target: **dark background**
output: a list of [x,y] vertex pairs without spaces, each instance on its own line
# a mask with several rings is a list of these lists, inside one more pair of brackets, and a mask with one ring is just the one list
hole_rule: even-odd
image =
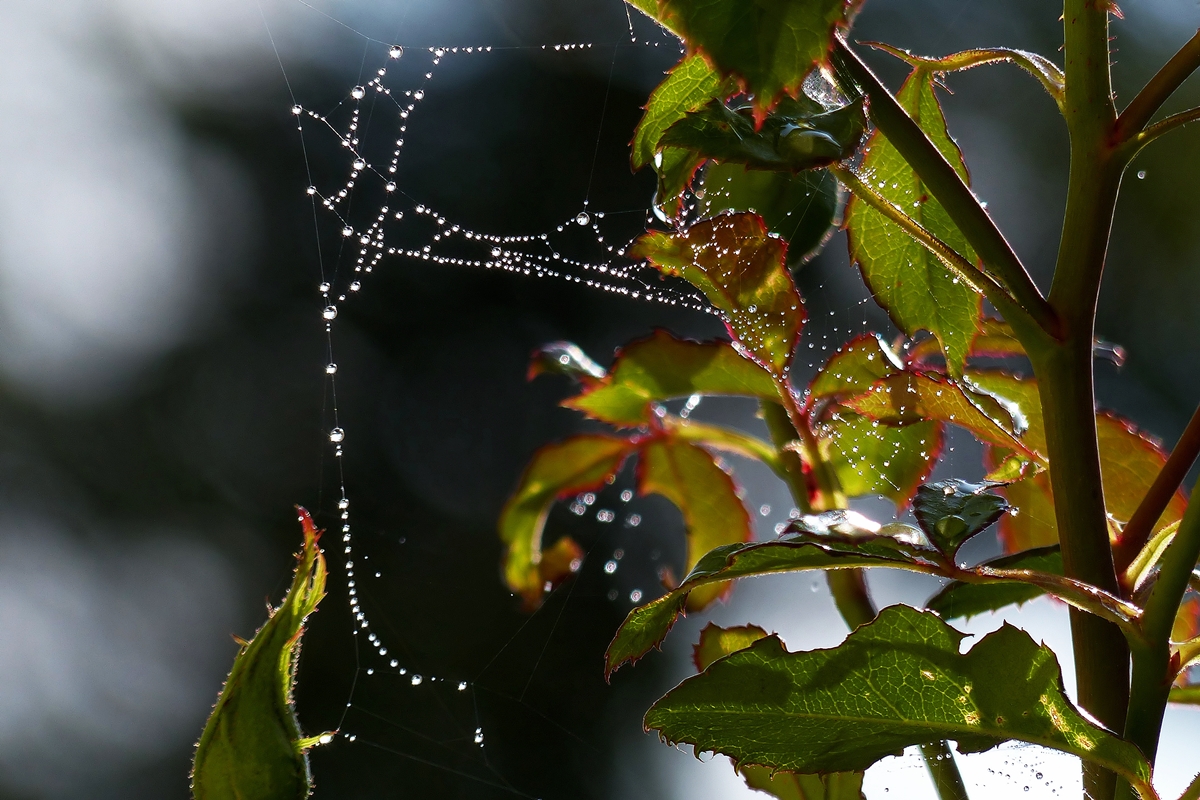
[[[550,231],[584,207],[604,211],[613,240],[626,240],[643,226],[654,178],[629,172],[626,145],[646,96],[679,53],[634,11],[635,45],[621,3],[523,0],[160,3],[129,1],[91,5],[18,3],[0,10],[0,95],[10,110],[0,143],[0,687],[0,798],[186,798],[190,751],[236,649],[230,634],[250,635],[286,587],[298,538],[292,504],[305,504],[336,538],[338,483],[328,432],[334,423],[318,282],[338,264],[336,236],[318,246],[306,185],[333,186],[348,175],[347,152],[309,123],[302,147],[289,106],[331,110],[386,61],[387,41],[406,45],[405,70],[431,45],[495,45],[490,55],[445,59],[409,124],[399,180],[403,193],[477,229],[506,235]],[[614,347],[659,325],[695,337],[720,333],[715,318],[547,279],[389,259],[335,321],[338,423],[346,429],[345,484],[352,503],[360,594],[375,631],[409,672],[400,677],[353,635],[339,547],[330,546],[331,588],[304,641],[297,701],[307,733],[339,728],[349,736],[312,753],[318,798],[734,797],[735,784],[640,735],[640,712],[686,670],[685,644],[702,619],[682,625],[678,644],[604,684],[600,659],[636,588],[652,592],[658,566],[683,560],[679,514],[654,498],[629,503],[646,520],[635,529],[555,509],[548,531],[574,535],[590,552],[581,573],[529,617],[500,582],[495,517],[533,450],[582,426],[556,403],[570,390],[562,379],[524,380],[529,352],[546,341],[569,338],[606,364]],[[1173,133],[1138,158],[1124,187],[1101,308],[1100,334],[1128,349],[1125,368],[1099,367],[1100,399],[1171,443],[1197,402],[1197,130]],[[1066,131],[1036,82],[1011,67],[989,67],[950,77],[945,107],[980,194],[1043,286],[1052,267],[1065,187]],[[984,44],[1020,47],[1057,57],[1060,9],[1036,0],[995,4],[869,0],[854,33],[932,55]],[[854,332],[888,328],[848,265],[841,235],[798,276],[810,309],[814,364]],[[1200,21],[1195,3],[1138,1],[1115,24],[1117,93],[1124,102]],[[717,614],[723,619],[802,601],[793,646],[836,642],[842,633],[825,592],[803,579],[769,596],[760,584]],[[761,531],[786,514],[786,495],[759,469],[740,473],[751,507],[770,503]],[[698,413],[755,429],[751,405],[707,400]],[[919,598],[929,585],[873,577],[882,598]],[[977,449],[959,441],[947,470],[976,470]],[[621,509],[627,473],[594,506]],[[894,86],[903,77],[893,61],[869,56]],[[1172,111],[1200,100],[1191,83],[1171,103]],[[588,42],[593,48],[564,54],[537,45]],[[625,552],[615,575],[601,569],[618,548]],[[582,238],[567,244],[582,257],[598,256]]]

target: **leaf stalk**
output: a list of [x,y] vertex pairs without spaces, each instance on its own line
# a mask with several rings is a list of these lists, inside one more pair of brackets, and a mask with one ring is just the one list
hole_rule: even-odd
[[1118,142],[1130,140],[1143,132],[1153,115],[1164,103],[1200,65],[1200,29],[1196,34],[1160,69],[1135,97],[1117,119],[1115,137]]

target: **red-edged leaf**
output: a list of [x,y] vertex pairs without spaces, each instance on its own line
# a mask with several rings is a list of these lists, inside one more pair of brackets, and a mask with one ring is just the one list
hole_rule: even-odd
[[828,361],[811,383],[809,391],[816,398],[862,394],[878,381],[903,371],[904,366],[898,357],[879,335],[871,333],[857,336],[841,347]]
[[701,290],[713,305],[723,313],[728,330],[742,352],[778,377],[785,373],[805,318],[802,300],[786,267],[786,242],[770,233],[757,213],[722,214],[696,223],[683,234],[652,232],[642,237],[631,251],[633,256],[647,259],[663,273],[684,278]]
[[943,445],[942,425],[935,421],[923,421],[901,426],[890,426],[864,416],[840,408],[815,427],[822,456],[835,472],[842,493],[848,497],[878,495],[888,498],[901,507],[907,505],[920,484],[928,479],[941,453]]
[[637,126],[631,145],[631,164],[635,171],[652,162],[658,150],[659,139],[668,128],[687,114],[702,107],[715,97],[719,98],[728,93],[725,89],[727,83],[708,63],[702,56],[694,54],[684,58],[669,71],[665,80],[652,92],[644,109],[645,113]]

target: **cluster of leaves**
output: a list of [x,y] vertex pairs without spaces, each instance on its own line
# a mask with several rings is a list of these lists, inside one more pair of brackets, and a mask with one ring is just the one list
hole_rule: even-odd
[[[536,455],[501,517],[506,582],[532,606],[578,567],[582,552],[568,537],[542,548],[544,528],[552,503],[611,482],[627,459],[638,458],[638,492],[663,494],[680,508],[686,523],[688,574],[662,596],[632,610],[608,649],[608,674],[659,645],[678,616],[725,596],[736,578],[802,570],[903,569],[950,579],[923,610],[891,606],[832,650],[792,653],[761,628],[706,628],[696,649],[697,674],[656,702],[644,723],[666,739],[729,755],[750,786],[780,797],[858,798],[864,768],[906,747],[952,739],[964,754],[1016,739],[1063,750],[1120,775],[1140,794],[1153,797],[1150,762],[1137,747],[1078,713],[1065,696],[1054,653],[1007,625],[960,653],[961,634],[943,620],[1001,609],[1046,593],[1119,626],[1135,649],[1144,639],[1142,604],[1188,505],[1177,490],[1152,528],[1150,541],[1123,577],[1135,591],[1126,599],[1063,576],[1039,385],[1020,373],[1027,355],[1009,323],[984,313],[989,275],[955,222],[892,142],[868,124],[868,109],[850,81],[831,82],[821,68],[858,6],[841,0],[776,0],[760,3],[631,0],[632,4],[684,39],[689,52],[652,94],[632,142],[633,168],[652,165],[658,176],[657,209],[673,229],[646,233],[627,253],[699,288],[725,320],[729,340],[694,342],[661,331],[618,350],[608,371],[568,342],[536,352],[530,375],[554,371],[573,377],[581,390],[563,404],[614,428],[549,445]],[[803,390],[792,383],[789,370],[806,318],[791,272],[828,239],[841,214],[840,182],[854,193],[844,212],[851,258],[902,336],[894,346],[875,333],[854,338],[836,352]],[[1036,77],[1061,107],[1063,73],[1041,56],[1006,50],[975,50],[936,60],[893,51],[913,67],[895,100],[963,182],[970,180],[963,157],[947,129],[936,89],[944,73],[999,61],[1014,63]],[[1096,415],[1105,504],[1115,542],[1168,458],[1162,448],[1128,421],[1103,411]],[[756,543],[736,484],[721,463],[723,453],[761,460],[789,484],[804,515],[776,540]],[[773,441],[668,413],[665,401],[694,395],[745,396],[759,401]],[[985,480],[926,483],[939,457],[948,424],[966,430],[985,446]],[[1195,598],[1175,615],[1172,701],[1196,703],[1200,688],[1187,685],[1187,665],[1200,656]],[[919,526],[875,523],[847,509],[850,499],[880,495],[913,512]],[[1006,554],[987,563],[961,565],[959,546],[996,522]]]

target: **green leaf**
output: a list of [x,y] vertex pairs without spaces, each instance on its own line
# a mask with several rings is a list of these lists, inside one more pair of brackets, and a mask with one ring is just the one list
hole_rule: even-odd
[[630,252],[634,257],[647,259],[664,274],[681,277],[700,289],[724,317],[727,328],[743,354],[760,364],[779,379],[784,375],[805,318],[801,298],[785,265],[786,243],[768,233],[761,216],[743,213],[722,215],[695,223],[684,233],[670,234],[654,231],[643,236]]
[[1191,705],[1200,705],[1200,683],[1195,685],[1179,686],[1174,686],[1170,689],[1169,702],[1178,704]]
[[827,111],[818,103],[801,94],[799,99],[787,99],[757,126],[752,106],[729,107],[720,99],[713,100],[698,111],[690,112],[668,129],[659,140],[659,146],[685,148],[707,158],[726,164],[741,164],[750,169],[797,172],[826,166],[854,155],[865,129],[865,117],[861,103],[855,103]]
[[667,73],[667,78],[652,92],[645,108],[645,113],[637,126],[631,146],[631,163],[634,170],[638,170],[653,161],[662,135],[669,127],[690,112],[702,107],[714,98],[720,98],[729,92],[724,89],[728,83],[697,53],[684,58]]
[[[643,494],[656,493],[664,496],[677,506],[682,513],[687,531],[687,569],[692,569],[703,555],[720,546],[750,541],[753,534],[752,522],[732,479],[714,460],[706,450],[688,442],[668,437],[660,437],[643,446],[638,469],[639,491]],[[710,584],[689,595],[687,605],[690,610],[701,609],[728,591],[729,585]]]
[[792,270],[816,255],[829,239],[835,229],[841,201],[841,192],[839,182],[826,170],[808,170],[795,174],[758,170],[748,170],[737,164],[710,163],[704,168],[703,191],[698,191],[698,212],[701,217],[711,217],[723,211],[759,212],[770,231],[783,237],[788,243],[788,262]]
[[534,351],[527,374],[527,379],[531,380],[541,374],[562,374],[586,386],[590,386],[604,378],[606,374],[605,369],[589,357],[576,344],[566,341],[548,343]]
[[867,391],[878,381],[904,371],[904,364],[878,334],[870,333],[856,336],[840,348],[829,360],[814,379],[809,388],[810,393],[817,398],[861,394]]
[[314,611],[325,593],[326,565],[318,543],[320,535],[307,512],[298,507],[304,540],[291,586],[281,605],[271,612],[268,620],[249,642],[243,644],[198,743],[191,777],[194,800],[241,800],[245,798],[268,798],[282,800],[309,797],[312,782],[305,750],[329,739],[328,735],[306,739],[301,734],[293,703],[296,662],[306,617]]
[[655,158],[654,168],[658,176],[657,187],[654,204],[666,219],[676,219],[683,207],[684,193],[690,184],[697,170],[704,162],[704,158],[685,148],[667,147]]
[[901,753],[905,747],[947,739],[955,740],[961,753],[981,752],[1009,739],[1028,742],[1074,754],[1122,775],[1146,797],[1153,797],[1150,766],[1136,747],[1086,720],[1065,697],[1059,665],[1050,649],[1036,644],[1025,632],[1007,625],[983,638],[964,655],[959,648],[964,635],[932,614],[901,605],[884,609],[874,621],[858,628],[837,648],[789,654],[775,635],[712,664],[705,672],[684,681],[655,704],[646,715],[645,727],[659,731],[665,740],[727,755],[737,763],[808,773],[862,770],[884,757]]
[[970,431],[981,441],[1017,452],[1031,459],[1039,459],[1038,454],[1029,451],[1017,434],[1021,427],[1021,420],[1013,416],[1010,409],[990,395],[979,393],[964,385],[936,373],[920,372],[902,372],[876,382],[866,394],[843,401],[844,405],[865,416],[893,425],[904,425],[925,420],[936,420],[957,425]]
[[737,651],[748,647],[756,641],[768,635],[765,630],[755,624],[726,628],[718,626],[711,622],[702,629],[698,643],[693,646],[693,661],[698,671],[702,671],[716,660]]
[[[1027,355],[1008,322],[987,316],[979,319],[979,327],[968,354],[971,357],[996,358],[1009,358]],[[907,357],[910,364],[923,365],[934,359],[944,358],[940,343],[934,336],[917,342],[907,352]]]
[[[863,800],[861,789],[863,777],[862,772],[840,773],[820,776],[778,772],[760,766],[746,765],[739,770],[749,787],[769,794],[781,800]],[[693,647],[693,660],[699,672],[718,659],[745,648],[768,635],[762,628],[752,625],[723,628],[710,623],[701,631],[699,643]]]
[[[950,375],[959,376],[974,337],[981,308],[981,296],[949,272],[941,262],[884,215],[852,197],[846,215],[851,258],[857,263],[870,290],[898,327],[910,336],[923,329],[932,332],[942,345]],[[870,139],[860,172],[875,190],[972,263],[979,260],[942,206],[929,192],[913,170],[889,141],[878,130]],[[965,181],[968,176],[962,156],[947,130],[929,71],[915,70],[901,88],[897,99]]]
[[857,4],[841,0],[762,0],[751,5],[737,0],[702,2],[696,0],[633,0],[632,5],[658,21],[685,41],[690,51],[702,53],[722,75],[733,75],[745,93],[755,96],[758,109],[767,110],[784,94],[798,95],[805,77],[828,55],[836,27],[847,23],[847,16]]
[[[955,581],[945,586],[926,603],[928,609],[937,612],[947,619],[972,617],[984,613],[996,611],[1009,605],[1022,604],[1045,593],[1041,588],[1028,584],[1015,583],[985,584],[972,584]],[[1063,575],[1062,557],[1058,546],[1054,545],[1005,556],[984,562],[986,566],[1001,569],[1031,570],[1056,575]]]
[[822,457],[835,473],[842,493],[847,497],[878,495],[888,498],[899,506],[906,505],[919,485],[929,477],[942,450],[943,440],[941,423],[931,421],[918,422],[900,427],[887,426],[859,414],[838,408],[827,420],[815,425],[815,432]]
[[1009,509],[1008,503],[1001,497],[988,491],[997,484],[988,483],[976,484],[956,479],[951,479],[923,485],[917,491],[913,504],[914,515],[929,538],[941,551],[953,558],[962,543],[993,524]]
[[537,452],[522,476],[517,489],[504,506],[499,521],[500,538],[507,547],[503,569],[506,582],[510,589],[524,598],[527,607],[536,607],[541,602],[547,577],[540,568],[542,557],[542,535],[551,506],[557,499],[601,486],[616,473],[636,445],[626,438],[590,433],[545,446]]
[[714,341],[701,343],[677,338],[660,329],[646,339],[630,344],[618,351],[609,374],[589,387],[581,394],[565,401],[563,405],[583,412],[592,418],[616,425],[635,426],[649,422],[654,415],[652,404],[670,399],[694,395],[735,395],[757,397],[778,401],[778,390],[771,375],[755,363],[740,356],[728,342]]

